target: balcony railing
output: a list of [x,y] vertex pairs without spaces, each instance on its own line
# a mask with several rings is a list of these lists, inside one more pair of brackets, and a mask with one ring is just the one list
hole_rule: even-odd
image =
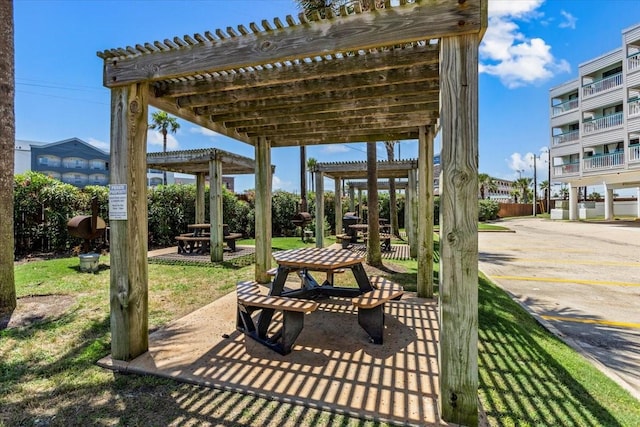
[[636,145],[634,146],[630,146],[629,149],[629,161],[631,162],[635,162],[640,161],[640,145]]
[[591,133],[609,128],[623,125],[623,113],[619,112],[614,114],[599,118],[590,120],[583,123],[583,132],[586,134]]
[[583,85],[583,97],[587,97],[592,96],[599,93],[622,85],[622,72],[614,75],[601,79],[585,85]]
[[578,99],[572,99],[567,101],[566,101],[556,105],[552,106],[552,116],[554,117],[564,113],[571,110],[579,108],[578,107]]
[[577,163],[571,163],[555,166],[554,167],[554,176],[558,177],[561,176],[570,175],[575,174],[579,172],[579,163],[575,162]]
[[630,117],[639,116],[640,114],[640,99],[636,99],[628,102],[628,116]]
[[567,132],[553,136],[553,145],[559,145],[561,144],[579,140],[579,130],[574,130]]
[[627,57],[628,65],[627,67],[629,72],[639,69],[640,69],[640,52],[631,55]]
[[584,171],[592,170],[611,169],[620,167],[624,165],[624,152],[618,152],[616,153],[597,155],[583,160],[584,166]]

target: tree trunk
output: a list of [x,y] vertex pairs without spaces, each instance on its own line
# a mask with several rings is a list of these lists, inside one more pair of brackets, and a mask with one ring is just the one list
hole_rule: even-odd
[[[163,138],[163,153],[166,153],[167,145],[167,130],[165,129],[162,130]],[[165,171],[163,171],[163,185],[167,186],[167,172]]]
[[[397,207],[396,190],[395,181],[394,177],[389,179],[390,217],[390,222],[391,234],[396,237],[400,237],[399,232],[399,225]],[[394,161],[394,153],[395,141],[386,141],[385,146],[387,153],[387,158],[389,162]]]
[[367,142],[367,187],[368,195],[367,199],[368,211],[368,230],[367,253],[367,264],[376,267],[382,267],[381,249],[380,245],[379,228],[378,196],[377,189],[377,175],[376,142]]
[[300,168],[301,190],[301,199],[300,212],[308,212],[307,196],[306,183],[306,146],[300,146]]
[[0,118],[0,180],[0,242],[0,303],[0,312],[10,312],[16,308],[16,298],[14,268],[13,264],[14,260],[14,205],[13,184],[15,137],[15,114],[14,105],[15,83],[14,48],[13,1],[8,0],[0,1],[0,30]]

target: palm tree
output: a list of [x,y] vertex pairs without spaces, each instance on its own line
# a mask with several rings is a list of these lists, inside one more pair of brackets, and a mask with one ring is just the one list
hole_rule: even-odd
[[316,159],[312,157],[309,157],[307,161],[307,168],[309,171],[311,178],[310,177],[312,191],[316,192],[315,191],[315,186],[314,173],[313,171],[317,163]]
[[547,213],[548,212],[549,212],[550,207],[548,206],[550,201],[549,194],[550,196],[550,187],[549,182],[548,180],[544,180],[539,184],[539,188],[544,194],[544,201]]
[[[163,136],[163,153],[166,153],[167,143],[167,135],[170,131],[173,135],[180,127],[180,125],[175,117],[169,116],[166,112],[162,111],[157,111],[152,114],[152,123],[148,125],[150,129],[158,130]],[[167,183],[167,179],[166,170],[163,173],[163,184],[166,185]]]
[[518,204],[518,199],[520,196],[520,190],[516,188],[515,188],[510,191],[510,196],[514,199],[514,203]]
[[521,190],[522,198],[522,203],[528,203],[529,188],[531,185],[533,180],[529,177],[521,177],[514,181],[513,186]]
[[489,175],[484,173],[478,174],[478,178],[479,190],[482,201],[485,199],[485,194],[488,190],[488,192],[494,192],[498,189],[496,181]]
[[14,259],[14,195],[13,183],[15,136],[15,79],[13,1],[0,1],[0,16],[4,17],[0,22],[0,118],[0,180],[0,239],[1,243],[0,248],[0,313],[12,312],[16,307],[17,301],[16,297],[14,267],[13,263]]

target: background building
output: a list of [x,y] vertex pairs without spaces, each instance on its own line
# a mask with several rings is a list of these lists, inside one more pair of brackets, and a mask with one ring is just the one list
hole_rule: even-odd
[[77,138],[73,138],[62,141],[40,145],[30,144],[31,162],[30,169],[39,172],[51,177],[76,186],[82,188],[88,185],[107,185],[109,181],[109,154]]
[[[605,219],[614,218],[613,192],[618,189],[635,188],[636,194],[640,194],[640,24],[622,31],[622,43],[621,47],[578,65],[578,78],[550,89],[550,125],[552,181],[569,184],[569,219],[578,220],[578,187],[604,185],[605,205]],[[640,205],[639,201],[636,214],[640,218]]]

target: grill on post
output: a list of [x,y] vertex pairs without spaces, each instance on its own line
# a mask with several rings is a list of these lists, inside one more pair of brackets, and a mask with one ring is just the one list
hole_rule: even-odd
[[82,215],[76,216],[70,219],[67,224],[68,231],[71,236],[83,239],[82,252],[87,254],[90,250],[90,242],[95,239],[103,237],[105,235],[106,225],[105,221],[97,215],[98,211],[97,199],[94,198],[91,205],[92,215]]
[[301,227],[301,237],[304,242],[305,239],[305,235],[304,230],[305,228],[312,220],[311,214],[307,212],[298,212],[291,220],[291,222],[297,227]]
[[343,218],[344,233],[351,237],[351,243],[357,243],[357,230],[348,226],[358,224],[360,217],[357,216],[357,212],[346,212]]

